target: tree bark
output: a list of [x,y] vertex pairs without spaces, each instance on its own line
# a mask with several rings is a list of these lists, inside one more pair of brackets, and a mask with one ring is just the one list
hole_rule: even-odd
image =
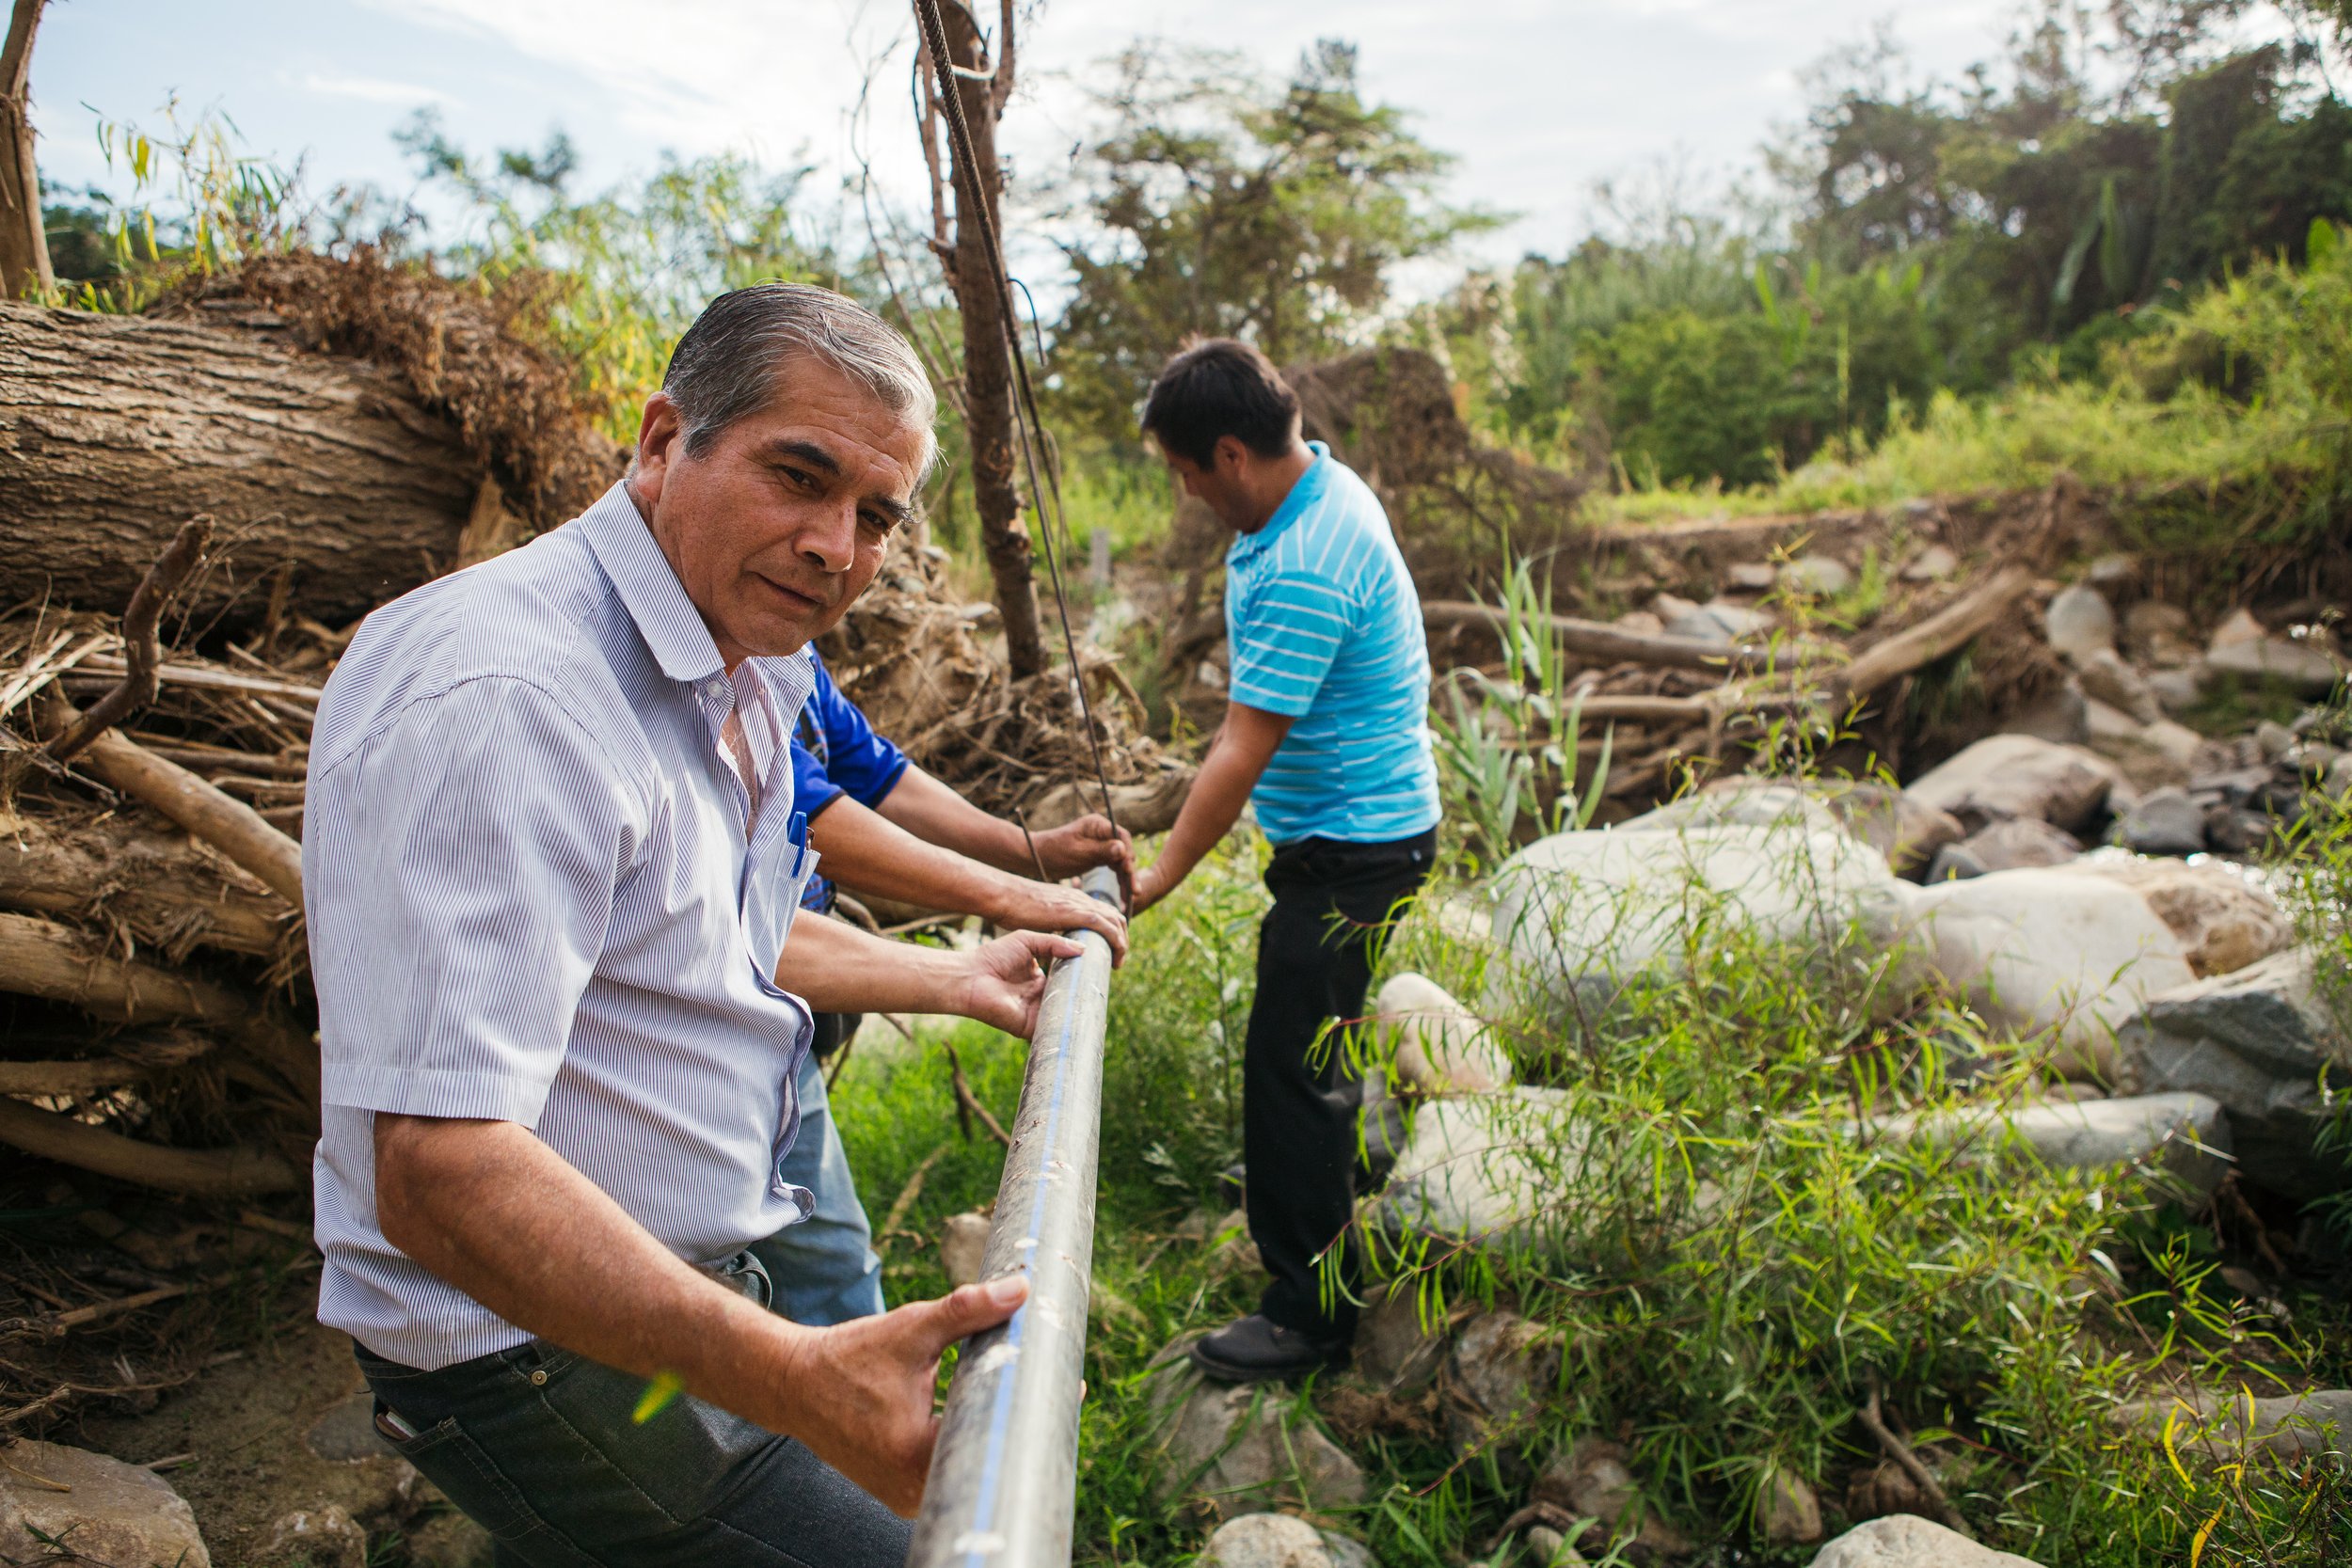
[[946,0],[942,7],[952,66],[977,74],[953,79],[975,150],[971,168],[956,157],[953,167],[957,219],[949,275],[962,324],[966,429],[971,447],[975,502],[1007,641],[1008,661],[1013,678],[1035,674],[1046,667],[1032,567],[1032,541],[1023,522],[1016,471],[1014,393],[1006,333],[1011,322],[1009,295],[988,255],[979,213],[1000,236],[1002,175],[993,135],[1003,89],[1009,88],[1009,32],[1007,36],[1006,81],[993,83],[977,23],[959,0]]
[[291,562],[294,592],[307,613],[330,623],[352,619],[454,562],[482,476],[449,422],[420,408],[399,375],[365,362],[291,350],[241,332],[180,321],[99,315],[0,302],[0,600],[37,598],[112,612],[119,610],[183,521],[201,512],[215,518],[215,564],[182,596],[199,626],[228,606],[231,622],[262,614],[269,574]]
[[46,243],[35,151],[35,138],[29,114],[29,71],[35,33],[46,0],[14,0],[5,41],[0,41],[0,296],[16,297],[31,287],[49,288],[55,281]]
[[238,1196],[294,1190],[307,1175],[272,1151],[252,1147],[192,1151],[149,1144],[10,1099],[0,1098],[0,1141],[38,1156],[130,1182],[194,1196]]
[[277,957],[291,929],[291,909],[258,881],[184,834],[143,820],[143,814],[118,812],[99,820],[79,823],[58,816],[9,816],[0,812],[0,906],[79,922],[127,935],[133,943],[176,964],[197,946],[265,958]]

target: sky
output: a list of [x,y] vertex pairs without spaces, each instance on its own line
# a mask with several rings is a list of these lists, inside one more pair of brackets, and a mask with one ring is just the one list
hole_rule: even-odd
[[[230,117],[253,151],[303,167],[312,189],[360,179],[405,196],[415,177],[390,135],[421,106],[437,110],[453,141],[471,150],[538,144],[560,126],[580,149],[579,190],[595,190],[653,168],[661,152],[748,151],[775,166],[806,161],[835,177],[866,146],[878,183],[898,200],[918,199],[923,177],[907,103],[910,11],[894,0],[52,0],[38,38],[31,80],[43,175],[57,184],[121,183],[99,153],[100,118],[152,126],[176,94],[183,117],[212,106]],[[1752,177],[1758,143],[1803,114],[1802,68],[1885,24],[1920,71],[1947,77],[1998,52],[2016,15],[2016,0],[1364,0],[1321,7],[1244,0],[1030,0],[1016,97],[1001,134],[1018,180],[1064,160],[1089,122],[1083,86],[1103,59],[1142,36],[1240,50],[1270,71],[1285,69],[1320,35],[1356,42],[1367,96],[1406,109],[1425,141],[1459,158],[1450,195],[1515,218],[1477,243],[1473,261],[1564,251],[1588,230],[1595,183],[1674,165],[1718,192]],[[874,61],[875,94],[861,134],[853,114]]]

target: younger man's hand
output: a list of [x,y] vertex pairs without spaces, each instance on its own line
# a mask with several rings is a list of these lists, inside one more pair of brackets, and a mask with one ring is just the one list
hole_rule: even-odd
[[1124,875],[1133,865],[1132,835],[1124,829],[1116,827],[1102,814],[1089,814],[1063,826],[1033,834],[1033,843],[1047,879],[1056,880],[1074,876],[1098,866],[1108,866]]

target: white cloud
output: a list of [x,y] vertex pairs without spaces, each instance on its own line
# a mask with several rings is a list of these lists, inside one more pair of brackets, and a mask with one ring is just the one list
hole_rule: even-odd
[[450,95],[440,89],[419,84],[313,71],[306,74],[299,83],[303,89],[317,94],[401,107],[445,104],[451,102]]

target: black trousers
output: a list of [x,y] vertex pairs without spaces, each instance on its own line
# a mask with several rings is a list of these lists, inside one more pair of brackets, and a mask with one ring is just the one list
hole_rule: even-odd
[[[1263,878],[1276,901],[1263,921],[1245,1057],[1245,1149],[1248,1227],[1272,1278],[1260,1310],[1277,1324],[1328,1339],[1353,1334],[1361,1258],[1351,1228],[1357,1187],[1358,1117],[1363,1086],[1337,1030],[1322,1038],[1327,1019],[1351,1023],[1363,1015],[1366,991],[1390,922],[1408,905],[1432,867],[1435,830],[1408,839],[1370,845],[1311,837],[1278,847]],[[1317,1259],[1336,1242],[1343,1242],[1340,1293],[1326,1302]]]

